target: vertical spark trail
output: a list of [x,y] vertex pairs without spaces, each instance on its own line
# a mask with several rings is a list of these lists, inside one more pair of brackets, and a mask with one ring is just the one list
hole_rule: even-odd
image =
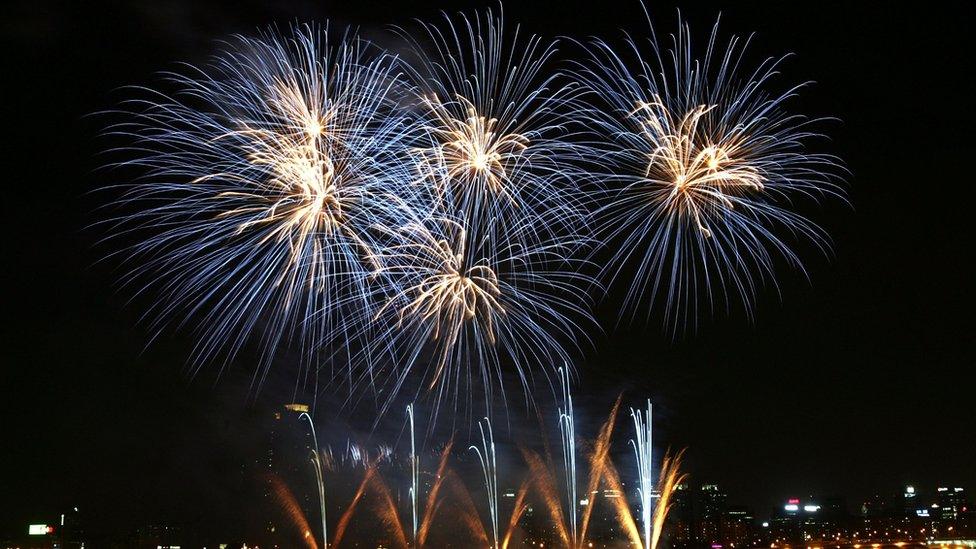
[[407,408],[407,413],[409,418],[411,451],[410,455],[411,467],[411,482],[410,493],[412,513],[412,531],[414,544],[418,543],[418,509],[417,504],[418,500],[419,480],[419,462],[416,451],[414,405],[412,402]]
[[569,529],[572,547],[578,546],[580,542],[578,538],[577,519],[577,511],[579,503],[577,493],[575,421],[568,366],[559,369],[560,378],[562,386],[562,405],[558,410],[564,465],[564,473],[566,488],[567,506],[566,510],[569,518]]
[[304,419],[308,422],[313,442],[313,447],[310,457],[315,472],[317,489],[319,500],[322,535],[322,544],[323,548],[328,547],[327,522],[326,519],[326,507],[324,483],[324,472],[321,459],[320,449],[318,445],[316,431],[311,416],[306,412],[302,412],[299,416],[299,420]]
[[501,544],[501,549],[507,549],[518,524],[528,507],[525,502],[530,484],[530,480],[527,479],[523,481],[518,490],[514,502],[513,511],[505,535]]
[[470,445],[469,450],[475,450],[481,464],[486,491],[486,497],[490,516],[492,535],[491,546],[495,549],[499,548],[497,467],[494,439],[490,421],[486,416],[479,424],[482,446]]
[[634,450],[638,469],[638,493],[640,500],[641,521],[643,532],[643,547],[651,549],[654,511],[653,496],[653,490],[655,486],[653,475],[652,426],[652,404],[648,399],[646,413],[631,408],[630,412],[633,420],[635,431],[635,437],[629,441]]

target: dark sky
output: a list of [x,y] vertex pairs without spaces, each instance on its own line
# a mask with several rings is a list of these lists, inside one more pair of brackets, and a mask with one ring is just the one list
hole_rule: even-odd
[[[692,2],[679,7],[701,37],[720,11],[726,32],[758,32],[755,48],[769,54],[796,53],[785,69],[788,81],[816,80],[799,104],[809,114],[837,116],[829,149],[848,163],[851,207],[836,203],[803,210],[834,237],[834,257],[823,258],[806,249],[811,281],[784,271],[781,299],[770,289],[759,300],[754,324],[739,316],[704,322],[696,335],[673,342],[653,325],[619,329],[601,337],[580,368],[579,408],[587,429],[603,417],[619,390],[635,406],[647,395],[656,401],[659,444],[688,448],[688,466],[696,481],[726,485],[731,499],[764,511],[788,495],[840,493],[855,498],[911,482],[924,488],[947,482],[976,490],[976,422],[973,409],[973,295],[971,210],[973,101],[972,76],[965,52],[972,18],[933,1],[912,9],[848,2],[727,2]],[[474,2],[260,2],[209,3],[186,0],[164,0],[131,6],[120,2],[18,2],[2,15],[4,103],[3,287],[4,319],[0,378],[0,538],[69,505],[81,505],[94,525],[128,527],[161,517],[207,517],[239,473],[239,465],[262,437],[262,411],[290,397],[287,383],[272,384],[252,403],[247,402],[248,365],[240,365],[215,385],[211,374],[189,381],[181,372],[191,346],[187,335],[167,335],[144,351],[149,334],[137,323],[140,309],[112,286],[118,274],[98,260],[106,251],[95,246],[99,196],[91,190],[114,182],[100,167],[100,120],[88,114],[117,105],[120,85],[159,83],[154,73],[180,61],[201,62],[213,51],[213,40],[279,22],[332,20],[360,24],[371,34],[385,24],[434,15],[436,9],[484,6]],[[540,1],[508,3],[506,16],[543,35],[619,37],[616,28],[645,31],[636,0]],[[674,29],[675,3],[649,2],[660,31]],[[230,517],[241,502],[223,503],[220,511]],[[606,307],[601,314],[609,331],[613,315]]]

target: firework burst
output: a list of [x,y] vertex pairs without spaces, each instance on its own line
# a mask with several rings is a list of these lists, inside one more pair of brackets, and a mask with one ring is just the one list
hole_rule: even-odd
[[557,46],[536,36],[523,37],[518,26],[510,36],[506,36],[502,17],[489,11],[471,17],[445,15],[441,25],[419,23],[422,32],[399,31],[414,52],[414,62],[406,64],[405,71],[413,84],[417,114],[426,131],[425,142],[413,150],[420,185],[428,188],[445,211],[463,216],[468,224],[485,223],[498,235],[522,217],[544,208],[555,212],[548,224],[518,236],[534,237],[536,232],[547,232],[544,238],[562,231],[578,233],[584,225],[586,207],[577,187],[585,175],[577,165],[581,151],[570,130],[580,89],[559,71],[549,71]]
[[[581,333],[579,323],[589,321],[585,288],[590,279],[575,270],[565,268],[569,252],[579,244],[565,239],[542,242],[518,237],[505,241],[480,234],[458,218],[427,217],[399,227],[391,238],[401,244],[387,247],[379,260],[383,265],[382,275],[399,282],[395,293],[388,297],[376,317],[376,334],[369,354],[374,358],[361,378],[387,394],[396,394],[410,378],[423,379],[423,390],[434,392],[436,405],[448,400],[457,409],[462,393],[470,404],[473,386],[483,387],[488,408],[496,386],[504,399],[505,370],[510,367],[527,390],[537,368],[548,377],[547,365],[563,364],[570,360],[569,350]],[[388,356],[394,371],[374,371],[373,364],[381,357]],[[521,221],[526,225],[545,221],[545,217],[531,216]],[[524,225],[511,226],[514,231],[530,230]],[[527,247],[525,239],[537,243]]]
[[542,71],[556,50],[535,37],[520,41],[517,31],[510,40],[505,37],[501,20],[489,12],[483,17],[453,19],[445,16],[443,27],[421,23],[423,42],[400,30],[414,51],[415,63],[405,65],[415,101],[412,110],[422,128],[419,145],[410,149],[414,166],[414,187],[427,198],[433,212],[419,212],[412,221],[391,230],[388,241],[399,243],[383,249],[380,274],[397,284],[374,319],[376,334],[360,363],[365,365],[359,380],[390,396],[409,384],[432,392],[437,403],[450,400],[457,409],[461,393],[470,405],[474,386],[483,386],[488,414],[495,386],[503,393],[510,371],[527,389],[537,368],[547,377],[568,361],[567,349],[578,337],[577,321],[589,319],[585,290],[591,280],[578,272],[574,253],[585,241],[581,234],[586,211],[575,187],[581,172],[575,161],[579,151],[564,126],[578,92],[571,86],[559,85],[560,76],[545,76]]
[[418,206],[410,182],[412,168],[403,160],[412,129],[396,107],[398,81],[394,60],[350,34],[335,36],[326,28],[294,27],[290,33],[267,32],[256,38],[237,37],[205,68],[167,75],[177,92],[172,96],[143,89],[146,98],[127,102],[129,120],[108,130],[135,143],[124,151],[147,176],[126,188],[122,207],[137,207],[139,212],[117,220],[114,233],[136,233],[138,242],[124,251],[137,262],[125,282],[154,287],[161,297],[150,314],[158,326],[167,320],[196,323],[199,338],[193,361],[198,366],[222,354],[229,361],[252,336],[260,345],[263,366],[296,336],[305,359],[331,337],[347,346],[346,336],[360,331],[359,321],[372,315],[358,311],[370,308],[372,291],[382,287],[379,234],[395,234],[381,229],[401,224],[406,210]]
[[647,43],[628,38],[624,56],[595,38],[589,45],[590,62],[580,64],[576,75],[589,84],[598,107],[590,110],[586,123],[607,143],[604,161],[610,190],[598,213],[605,238],[613,243],[612,263],[605,271],[611,279],[637,268],[625,298],[634,317],[644,304],[662,303],[670,331],[679,331],[693,321],[700,309],[713,310],[718,303],[727,309],[738,300],[749,313],[758,287],[764,280],[776,285],[774,266],[778,260],[802,271],[802,262],[789,243],[805,239],[826,252],[828,239],[820,228],[791,209],[797,198],[843,197],[837,181],[842,170],[833,156],[808,152],[808,144],[820,135],[812,129],[818,121],[787,112],[786,103],[803,85],[779,93],[770,91],[783,58],[768,58],[749,70],[745,54],[749,41],[734,37],[722,44],[716,23],[703,53],[693,52],[688,25],[681,24],[669,47],[661,46],[653,32]]

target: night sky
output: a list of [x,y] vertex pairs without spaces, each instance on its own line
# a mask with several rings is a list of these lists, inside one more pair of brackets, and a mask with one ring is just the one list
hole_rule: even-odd
[[[678,6],[700,43],[720,11],[725,32],[757,32],[753,53],[796,54],[786,65],[784,82],[816,81],[793,106],[806,113],[840,119],[821,127],[833,138],[824,148],[847,162],[850,205],[832,201],[800,210],[833,235],[832,257],[801,247],[810,277],[782,270],[780,295],[768,287],[758,301],[754,323],[739,314],[703,321],[696,334],[673,341],[661,332],[657,315],[646,325],[615,327],[615,310],[610,304],[598,310],[607,334],[593,333],[595,344],[581,361],[578,406],[584,428],[594,429],[621,390],[628,406],[654,399],[658,445],[688,448],[687,463],[694,482],[717,482],[729,492],[729,501],[750,505],[760,515],[790,495],[842,494],[851,502],[874,492],[888,493],[909,482],[932,491],[937,483],[976,488],[976,417],[969,373],[973,367],[972,174],[973,88],[967,51],[973,14],[954,13],[935,1],[913,9],[844,2],[648,2],[659,33],[674,30]],[[167,333],[147,347],[150,335],[139,321],[140,304],[114,285],[119,273],[98,244],[99,188],[118,182],[103,166],[100,111],[118,106],[124,85],[157,85],[159,72],[179,61],[203,63],[222,37],[297,20],[360,24],[368,36],[383,36],[385,24],[435,16],[437,10],[488,6],[476,2],[250,1],[222,4],[179,0],[130,5],[120,2],[18,2],[2,16],[4,102],[3,291],[2,366],[0,370],[0,537],[19,533],[30,520],[54,516],[65,506],[80,506],[93,529],[132,528],[151,520],[232,520],[244,502],[231,498],[241,462],[262,439],[266,411],[292,397],[287,363],[256,398],[247,391],[252,367],[242,360],[216,383],[213,370],[191,380],[182,373],[191,345],[189,333]],[[620,37],[618,28],[646,32],[637,0],[539,0],[506,4],[507,21],[543,35]],[[511,421],[517,425],[526,412],[515,407]]]

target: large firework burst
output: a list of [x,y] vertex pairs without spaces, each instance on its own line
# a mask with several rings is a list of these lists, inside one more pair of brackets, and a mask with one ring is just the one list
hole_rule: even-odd
[[[483,389],[488,402],[497,388],[503,394],[508,377],[516,377],[527,388],[538,369],[546,376],[568,360],[567,349],[579,336],[575,321],[587,318],[584,276],[576,272],[573,256],[582,243],[585,209],[576,188],[581,174],[576,157],[580,152],[566,129],[578,92],[573,86],[560,84],[561,75],[542,73],[556,50],[536,37],[504,36],[502,19],[489,12],[470,18],[445,16],[443,26],[420,23],[422,40],[403,30],[400,34],[412,45],[414,62],[405,65],[415,99],[412,111],[423,128],[421,143],[410,151],[416,167],[414,185],[427,196],[435,211],[395,229],[390,241],[401,242],[384,249],[382,275],[397,283],[397,291],[387,299],[376,318],[377,334],[369,348],[362,380],[385,392],[385,403],[406,385],[434,393],[435,402],[451,401],[456,409],[462,394],[469,405],[476,386]],[[383,356],[391,357],[380,367],[377,361]]]
[[[477,388],[483,389],[487,407],[497,389],[505,399],[506,379],[515,376],[527,390],[538,372],[546,378],[572,359],[569,350],[581,336],[580,323],[589,320],[587,287],[591,280],[573,269],[568,257],[579,244],[564,237],[547,241],[517,237],[504,240],[487,236],[458,218],[425,217],[398,228],[393,239],[402,243],[387,247],[381,260],[384,275],[399,282],[397,291],[379,311],[377,333],[370,350],[373,357],[392,356],[388,369],[363,371],[360,378],[389,395],[395,394],[410,380],[423,383],[417,390],[434,392],[435,404],[448,403],[469,408]],[[531,231],[534,224],[546,222],[545,215],[523,216],[511,224],[511,231]]]
[[137,157],[125,163],[145,169],[145,178],[127,187],[122,204],[139,210],[118,220],[117,230],[134,231],[139,241],[125,251],[137,262],[126,282],[156,287],[159,298],[150,315],[159,321],[194,322],[199,335],[195,365],[222,355],[231,359],[251,336],[260,346],[263,366],[296,335],[304,357],[328,339],[347,345],[346,336],[360,331],[359,321],[370,316],[359,311],[370,308],[372,287],[382,286],[378,235],[395,234],[382,228],[398,226],[416,203],[412,198],[411,169],[403,160],[403,151],[409,148],[410,128],[395,106],[398,77],[393,60],[349,33],[337,37],[326,28],[302,26],[283,34],[271,30],[256,38],[235,37],[207,67],[167,76],[176,89],[175,96],[145,90],[145,98],[128,102],[128,120],[109,129],[135,143],[123,152]]
[[415,110],[426,131],[425,142],[413,150],[418,168],[418,182],[429,188],[443,209],[464,216],[467,224],[490,223],[496,234],[505,230],[509,222],[544,208],[556,213],[547,224],[521,236],[547,231],[548,237],[560,231],[580,232],[586,209],[577,188],[584,174],[579,168],[580,149],[568,128],[577,107],[579,87],[551,68],[557,45],[535,36],[522,37],[518,27],[507,37],[502,17],[489,10],[470,17],[444,15],[441,25],[418,22],[421,32],[399,31],[413,51],[413,62],[405,64],[416,98]]
[[813,127],[818,121],[788,112],[786,103],[803,85],[774,93],[773,81],[784,58],[768,58],[749,69],[745,54],[749,41],[733,37],[723,44],[716,24],[702,53],[693,52],[688,26],[681,23],[669,46],[662,46],[653,32],[646,42],[628,38],[624,56],[599,39],[589,42],[590,61],[580,64],[577,75],[591,87],[597,107],[591,110],[586,122],[605,140],[610,195],[599,211],[600,223],[613,247],[611,266],[605,272],[613,279],[625,272],[635,272],[626,297],[634,316],[647,303],[662,302],[670,331],[682,330],[702,310],[741,301],[748,313],[761,280],[776,284],[774,265],[778,260],[802,270],[802,264],[790,243],[803,238],[826,251],[827,237],[820,228],[792,209],[795,199],[842,195],[836,181],[841,170],[834,156],[808,152],[808,144],[818,136]]

